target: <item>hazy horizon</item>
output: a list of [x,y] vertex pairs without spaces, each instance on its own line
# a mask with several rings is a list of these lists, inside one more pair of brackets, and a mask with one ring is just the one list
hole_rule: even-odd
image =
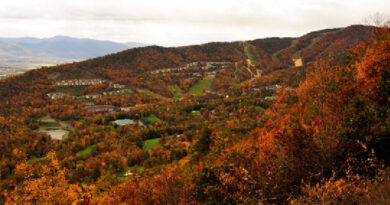
[[4,29],[0,30],[0,37],[15,38],[23,37],[48,38],[55,36],[64,36],[112,41],[121,43],[130,42],[137,42],[151,45],[172,46],[179,46],[217,41],[225,41],[248,40],[267,37],[297,37],[312,31],[330,28],[345,27],[351,25],[364,23],[364,18],[377,12],[387,15],[390,8],[390,4],[385,0],[365,0],[343,1],[329,0],[325,1],[293,0],[260,1],[250,0],[224,0],[186,2],[175,0],[166,0],[163,5],[156,0],[134,0],[130,1],[120,0],[109,2],[102,0],[86,1],[66,0],[39,0],[35,1],[21,0],[7,1],[0,2],[0,26]]

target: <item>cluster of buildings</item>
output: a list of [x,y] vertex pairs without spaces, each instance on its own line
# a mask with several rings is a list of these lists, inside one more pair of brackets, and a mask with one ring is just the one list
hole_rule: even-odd
[[[259,91],[263,89],[268,90],[272,90],[276,92],[280,89],[282,88],[282,86],[278,84],[273,84],[275,85],[265,86],[259,87],[255,85],[252,85],[252,90],[257,91]],[[295,90],[295,88],[289,87],[285,87],[283,88],[287,91],[291,91]]]
[[118,95],[130,93],[133,91],[130,89],[120,89],[122,90],[108,91],[103,92],[100,94],[90,94],[82,96],[78,97],[80,98],[93,99],[99,98],[103,96],[107,96]]
[[50,92],[52,93],[47,93],[46,96],[47,97],[50,99],[55,100],[61,99],[65,97],[66,95],[65,93],[59,92]]
[[144,106],[144,104],[132,106],[133,107],[116,107],[112,105],[96,105],[92,102],[85,102],[84,105],[87,110],[91,112],[116,112],[114,111],[123,112],[127,112],[140,107]]
[[106,80],[100,79],[73,79],[69,80],[63,80],[55,83],[55,86],[79,86],[92,85],[99,84],[107,82]]
[[276,91],[281,88],[281,85],[277,84],[273,84],[275,85],[267,86],[259,87],[255,85],[252,85],[252,89],[255,91],[260,91],[261,89],[272,90]]
[[269,86],[265,86],[264,89],[277,91],[277,90],[281,88],[281,85],[277,84],[276,84]]
[[109,83],[109,86],[110,88],[121,89],[125,88],[125,85],[124,85],[113,83],[103,79],[71,79],[69,80],[65,80],[59,81],[54,84],[56,86],[83,86],[100,84],[105,83]]
[[[99,98],[103,96],[108,96],[125,94],[130,93],[133,91],[130,89],[122,89],[120,90],[110,91],[106,91],[100,94],[92,94],[84,95],[77,98],[94,99]],[[56,100],[64,98],[68,94],[61,92],[52,92],[46,94],[46,97],[52,100]],[[74,96],[73,98],[75,98]]]
[[209,90],[205,90],[204,92],[208,94],[219,96],[221,96],[223,95],[218,92]]
[[127,112],[133,110],[133,109],[145,106],[145,104],[136,104],[135,106],[131,107],[122,107],[121,106],[120,111],[125,112]]
[[199,67],[203,70],[208,70],[217,68],[221,67],[224,68],[226,64],[228,64],[231,62],[191,62],[193,63],[189,63],[182,67],[160,69],[152,71],[152,74],[157,75],[155,74],[174,72],[183,71],[193,67]]
[[130,93],[133,91],[130,89],[120,89],[122,90],[109,91],[103,92],[102,95],[104,96],[117,95]]
[[[118,84],[102,79],[97,79],[75,79],[65,80],[59,81],[54,84],[56,86],[83,86],[94,85],[98,84],[107,83],[109,84],[109,88],[119,89],[120,90],[102,92],[101,94],[91,94],[78,97],[80,98],[93,99],[105,96],[117,95],[130,93],[133,92],[129,89],[125,89],[125,85]],[[50,99],[55,100],[63,98],[67,95],[66,94],[61,92],[53,92],[51,93],[47,93],[46,96]]]
[[110,87],[117,89],[121,89],[125,88],[125,85],[118,84],[110,82],[110,84],[109,82]]
[[116,108],[115,106],[109,105],[87,105],[86,108],[88,111],[93,112],[114,112]]

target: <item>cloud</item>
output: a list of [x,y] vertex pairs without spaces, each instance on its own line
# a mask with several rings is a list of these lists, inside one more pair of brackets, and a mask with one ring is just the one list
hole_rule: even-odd
[[195,1],[169,0],[162,1],[154,0],[36,0],[5,0],[0,2],[0,36],[18,37],[23,36],[48,37],[55,35],[68,35],[78,37],[87,37],[107,40],[124,41],[135,41],[163,45],[181,45],[214,41],[224,41],[250,39],[271,36],[297,36],[313,30],[331,27],[339,27],[363,22],[363,18],[374,12],[386,12],[390,10],[390,3],[386,0],[348,0],[344,1],[334,0],[229,0],[199,0]]

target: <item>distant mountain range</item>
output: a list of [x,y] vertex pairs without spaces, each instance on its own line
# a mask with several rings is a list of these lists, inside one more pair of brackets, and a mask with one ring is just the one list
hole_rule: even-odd
[[102,56],[132,48],[146,46],[145,44],[133,42],[121,43],[107,41],[103,41],[91,39],[82,39],[63,36],[54,36],[56,37],[40,39],[28,37],[22,38],[0,38],[0,71],[8,69],[9,70],[27,69],[40,66],[57,64],[82,60]]

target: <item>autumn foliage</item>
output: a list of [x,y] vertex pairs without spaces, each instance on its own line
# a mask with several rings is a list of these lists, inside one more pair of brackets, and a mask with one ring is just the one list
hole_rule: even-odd
[[[153,47],[136,49],[79,63],[38,70],[0,81],[0,203],[11,204],[289,204],[332,204],[371,203],[384,204],[389,200],[390,112],[390,36],[386,28],[374,39],[368,39],[364,30],[358,45],[351,49],[346,57],[331,54],[335,49],[348,50],[355,41],[349,39],[359,27],[351,27],[347,31],[331,30],[307,35],[294,45],[291,38],[258,40],[249,42],[250,51],[255,53],[256,65],[247,65],[243,43],[214,43],[191,47],[171,48]],[[52,80],[59,73],[66,77],[88,74],[132,86],[133,93],[90,99],[67,96],[57,100],[48,99],[44,94],[55,91]],[[186,61],[234,61],[216,74],[210,92],[195,96],[186,92],[199,78],[184,80],[174,75],[151,76],[151,70],[180,65]],[[41,118],[50,118],[69,131],[69,135],[61,140],[55,140],[38,130],[42,127]],[[303,67],[291,67],[291,55],[298,51],[312,63]],[[79,89],[86,94],[109,90],[109,84],[98,84]],[[88,109],[89,104],[117,106],[114,112],[95,112]],[[183,93],[181,99],[173,99],[172,84],[177,85]],[[262,75],[252,79],[250,74],[257,69],[263,69]],[[124,126],[114,122],[130,118],[133,122]],[[280,62],[275,62],[275,51]]]

